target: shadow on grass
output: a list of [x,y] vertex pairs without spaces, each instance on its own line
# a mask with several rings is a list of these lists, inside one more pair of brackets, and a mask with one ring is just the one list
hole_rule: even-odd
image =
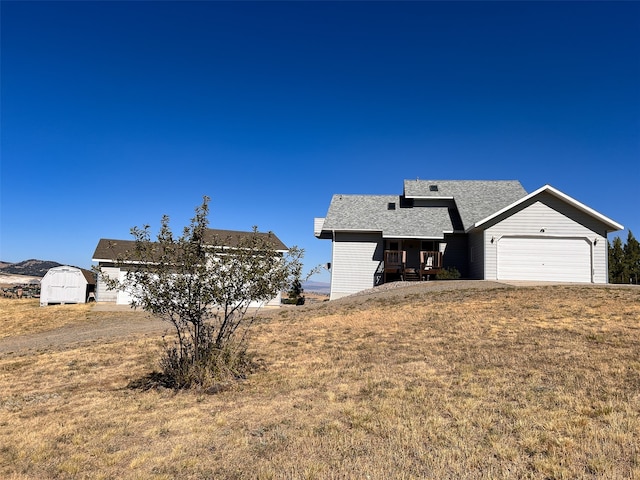
[[151,372],[143,377],[130,381],[127,385],[128,389],[144,391],[163,389],[171,389],[178,390],[179,388],[177,384],[171,376],[160,372]]
[[127,384],[126,388],[132,390],[143,391],[143,392],[152,390],[159,391],[170,389],[176,391],[191,391],[208,394],[216,394],[231,389],[235,383],[240,382],[247,377],[239,377],[232,381],[223,381],[217,382],[213,385],[206,387],[194,384],[190,386],[179,385],[170,375],[159,372],[152,372],[140,378],[132,380]]

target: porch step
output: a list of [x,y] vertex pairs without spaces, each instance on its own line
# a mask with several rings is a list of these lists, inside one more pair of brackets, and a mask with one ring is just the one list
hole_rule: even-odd
[[404,280],[407,281],[420,281],[420,277],[418,271],[417,273],[416,269],[411,268],[407,268],[404,272]]

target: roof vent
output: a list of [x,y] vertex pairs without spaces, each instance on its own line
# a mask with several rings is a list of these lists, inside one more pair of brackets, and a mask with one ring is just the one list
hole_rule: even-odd
[[429,186],[429,191],[433,192],[437,192],[438,190],[438,185],[433,184]]
[[388,210],[395,210],[396,208],[396,203],[394,202],[389,202],[388,205]]

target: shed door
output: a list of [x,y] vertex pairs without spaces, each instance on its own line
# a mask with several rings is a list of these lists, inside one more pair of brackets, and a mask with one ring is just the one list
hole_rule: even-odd
[[497,252],[498,270],[498,279],[509,280],[529,280],[575,282],[591,282],[592,263],[591,258],[591,246],[585,238],[521,237],[504,237],[498,240]]
[[49,284],[47,288],[47,300],[51,303],[84,303],[84,298],[83,285],[79,285],[78,277],[78,273],[67,269],[49,271],[50,275]]

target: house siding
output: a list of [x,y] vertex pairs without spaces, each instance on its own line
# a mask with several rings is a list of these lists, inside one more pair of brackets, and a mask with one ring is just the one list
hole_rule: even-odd
[[106,275],[110,278],[118,279],[120,275],[120,269],[117,267],[102,267],[103,274],[98,275],[96,287],[96,300],[100,302],[117,302],[118,292],[115,290],[108,290],[106,285],[102,279],[101,280],[101,275]]
[[336,232],[333,247],[331,286],[330,300],[333,300],[373,287],[374,283],[375,272],[383,258],[383,241],[381,233],[346,233]]
[[[100,302],[112,302],[121,305],[127,305],[131,303],[132,297],[129,292],[121,290],[108,290],[104,282],[100,280],[100,275],[98,275],[96,290],[96,300]],[[282,294],[280,291],[275,297],[265,302],[252,301],[248,306],[252,308],[271,307],[277,307],[281,306],[282,300]],[[102,267],[103,275],[105,274],[111,278],[115,278],[121,281],[124,280],[125,271],[117,267]]]
[[469,251],[469,278],[476,279],[483,279],[485,270],[484,239],[483,232],[474,232],[468,235]]
[[520,210],[514,213],[510,213],[508,217],[502,216],[498,217],[493,224],[484,230],[485,279],[494,280],[498,278],[497,254],[499,239],[506,236],[528,237],[585,238],[591,243],[593,276],[591,280],[595,283],[606,283],[608,277],[606,264],[607,260],[607,243],[606,234],[601,223],[583,212],[548,194],[544,194],[522,205]]
[[443,265],[446,269],[452,267],[458,270],[462,277],[466,277],[469,275],[468,264],[468,240],[466,235],[462,234],[446,234],[443,242],[446,243],[443,259]]

